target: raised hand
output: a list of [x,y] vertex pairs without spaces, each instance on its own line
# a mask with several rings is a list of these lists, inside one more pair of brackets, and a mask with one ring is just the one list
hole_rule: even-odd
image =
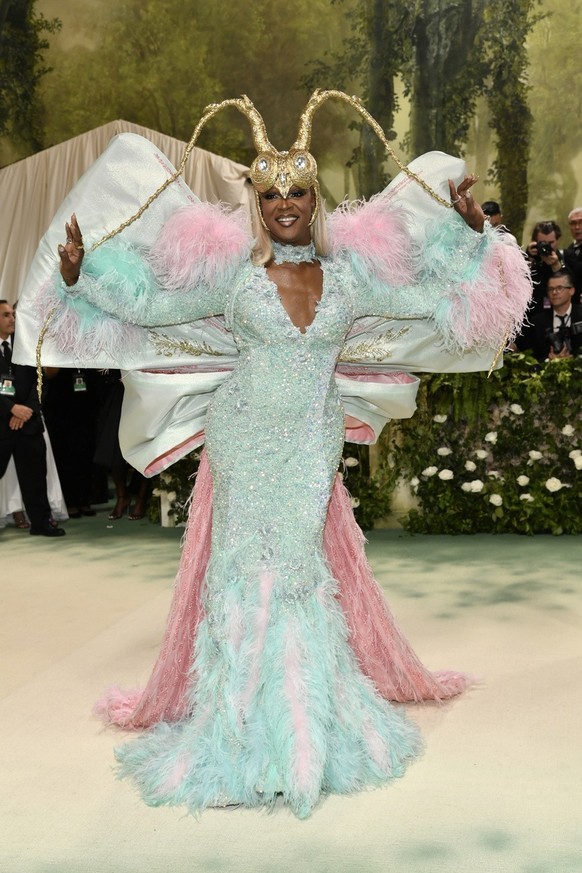
[[84,254],[84,249],[82,236],[75,213],[73,214],[69,223],[65,223],[66,241],[65,245],[58,245],[58,251],[60,258],[60,272],[66,284],[70,286],[75,284],[79,277]]
[[478,232],[483,232],[485,217],[480,205],[474,199],[470,189],[478,180],[478,176],[472,174],[465,177],[461,183],[456,187],[453,181],[449,179],[449,186],[451,197],[451,202],[455,210],[472,229]]

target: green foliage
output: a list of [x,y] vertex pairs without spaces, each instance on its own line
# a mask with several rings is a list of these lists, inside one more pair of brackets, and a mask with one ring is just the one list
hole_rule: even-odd
[[398,474],[387,453],[375,473],[371,476],[370,467],[369,450],[368,446],[345,443],[342,461],[344,483],[350,495],[355,517],[358,523],[363,530],[373,529],[375,521],[389,515],[391,498],[398,478]]
[[38,15],[35,10],[36,0],[4,0],[0,5],[0,135],[25,148],[35,151],[43,147],[43,114],[38,98],[38,87],[41,80],[50,70],[44,63],[44,53],[49,46],[44,34],[56,32],[62,26],[58,19],[46,20],[42,14]]
[[582,516],[579,509],[582,488],[579,464],[582,424],[582,358],[567,359],[541,364],[524,355],[509,356],[503,369],[495,372],[488,381],[484,374],[424,377],[419,410],[412,421],[399,423],[394,462],[403,480],[411,482],[417,503],[402,522],[409,531],[437,533],[517,532],[527,534],[550,532],[556,534],[582,532]]
[[410,150],[414,156],[433,149],[440,149],[452,154],[462,153],[467,138],[470,120],[474,113],[477,96],[482,91],[484,78],[487,72],[481,28],[486,0],[419,0],[415,5],[413,28],[412,51],[403,69],[404,81],[411,100]]
[[[396,79],[410,53],[412,25],[412,7],[404,0],[369,0],[355,4],[338,1],[336,5],[342,8],[349,31],[343,41],[341,49],[327,52],[311,64],[311,71],[303,80],[308,90],[318,87],[334,87],[350,93],[356,91],[368,109],[381,126],[389,140],[395,138],[394,120],[398,105],[395,87]],[[362,196],[369,197],[385,187],[389,179],[385,166],[386,156],[383,146],[367,125],[354,118],[349,127],[359,132],[359,142],[348,161],[347,166],[357,166],[359,189]]]
[[190,453],[175,463],[164,472],[153,478],[153,485],[152,498],[149,503],[148,516],[152,521],[159,522],[160,518],[160,507],[158,498],[164,491],[170,502],[170,509],[167,513],[177,525],[184,524],[187,518],[189,503],[194,483],[194,478],[198,470],[200,455],[199,450]]
[[582,147],[582,130],[579,122],[582,112],[582,67],[580,63],[580,22],[582,18],[582,0],[554,0],[547,4],[548,14],[537,26],[528,41],[530,99],[534,115],[531,161],[529,166],[530,206],[534,210],[533,222],[545,218],[553,218],[564,228],[568,212],[576,205],[575,196],[579,187],[575,159]]
[[[328,50],[334,40],[341,14],[331,14],[326,0],[299,3],[293,15],[281,15],[281,7],[270,0],[255,0],[234,4],[228,0],[190,0],[189,4],[174,0],[129,0],[123,3],[104,2],[84,22],[84,30],[77,30],[76,38],[91,47],[81,49],[78,45],[54,48],[54,72],[46,81],[44,92],[46,103],[51,106],[50,140],[53,144],[119,117],[187,141],[207,104],[247,92],[265,118],[272,142],[286,149],[296,138],[298,117],[306,101],[306,89],[298,86],[307,64]],[[200,146],[248,164],[254,156],[248,123],[234,108],[218,115],[200,136]],[[318,122],[316,132],[318,152],[331,144],[337,131],[337,122],[328,125]]]
[[530,157],[533,119],[528,103],[530,89],[526,77],[528,66],[527,37],[545,16],[535,12],[542,0],[491,0],[487,4],[482,35],[487,46],[487,62],[489,69],[487,94],[491,118],[489,123],[495,132],[497,155],[492,168],[491,179],[498,184],[504,209],[504,219],[518,240],[522,237],[528,200],[528,162]]

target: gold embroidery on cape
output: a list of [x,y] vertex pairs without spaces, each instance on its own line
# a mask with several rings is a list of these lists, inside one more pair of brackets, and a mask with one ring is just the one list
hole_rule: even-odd
[[205,342],[200,343],[196,343],[186,340],[179,340],[153,331],[149,331],[149,337],[155,348],[156,354],[171,357],[177,353],[198,357],[205,355],[216,357],[222,356],[221,352],[214,349]]
[[398,339],[406,335],[412,329],[409,327],[402,327],[398,330],[390,329],[384,333],[359,343],[349,344],[344,345],[339,358],[339,363],[356,363],[368,360],[368,361],[381,362],[392,357],[392,351],[389,344]]

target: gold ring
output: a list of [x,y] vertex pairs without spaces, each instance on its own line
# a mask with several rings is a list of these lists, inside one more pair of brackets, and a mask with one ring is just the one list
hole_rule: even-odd
[[82,244],[75,246],[77,250],[82,250],[84,249],[84,245]]

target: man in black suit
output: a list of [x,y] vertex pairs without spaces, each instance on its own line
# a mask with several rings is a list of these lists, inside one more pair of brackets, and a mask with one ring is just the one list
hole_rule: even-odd
[[32,367],[12,364],[12,340],[15,322],[14,309],[6,300],[0,300],[0,477],[4,475],[11,456],[13,457],[24,504],[31,523],[30,534],[52,537],[60,537],[66,535],[64,530],[50,523],[51,512],[47,494],[47,483],[46,448],[43,435],[44,428],[40,412],[40,406],[36,392],[36,370]]
[[559,270],[548,279],[547,291],[552,307],[533,316],[530,324],[516,340],[516,347],[521,350],[531,349],[535,357],[540,360],[570,357],[582,353],[582,305],[572,303],[572,298],[575,292],[574,281],[570,273],[565,270]]

